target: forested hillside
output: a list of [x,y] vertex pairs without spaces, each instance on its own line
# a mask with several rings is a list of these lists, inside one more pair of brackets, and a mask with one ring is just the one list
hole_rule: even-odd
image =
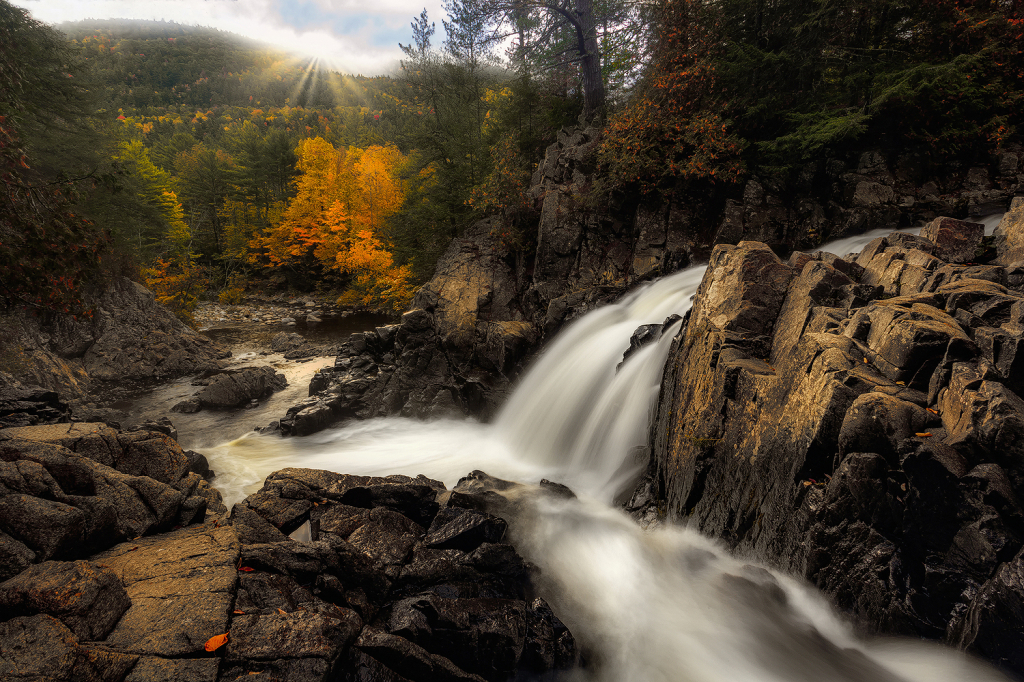
[[495,214],[500,246],[530,258],[538,205],[526,192],[536,164],[561,127],[582,120],[603,123],[597,182],[589,184],[579,204],[599,211],[611,199],[697,201],[713,206],[740,192],[745,177],[769,178],[783,195],[809,183],[808,168],[867,145],[914,152],[921,170],[941,166],[954,173],[1020,143],[1024,25],[1021,0],[907,2],[804,0],[796,2],[665,0],[654,2],[563,0],[559,3],[448,0],[443,44],[426,12],[413,19],[401,71],[385,77],[348,76],[220,31],[160,22],[89,21],[49,28],[0,0],[3,180],[3,304],[72,310],[78,288],[104,268],[136,273],[185,319],[202,294],[235,302],[248,290],[283,288],[334,291],[343,302],[401,310],[450,240],[478,218]]

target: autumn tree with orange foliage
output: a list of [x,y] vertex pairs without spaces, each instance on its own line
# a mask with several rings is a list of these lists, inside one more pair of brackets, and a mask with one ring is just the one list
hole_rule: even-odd
[[268,267],[284,267],[302,270],[316,269],[315,249],[324,242],[325,230],[323,222],[324,215],[340,197],[340,187],[337,181],[338,169],[338,155],[332,144],[319,137],[302,140],[297,148],[299,177],[297,181],[297,193],[288,205],[280,223],[271,226],[261,234],[256,236],[251,244],[254,249],[253,261]]
[[739,179],[744,167],[740,157],[744,142],[730,131],[729,123],[721,117],[721,95],[716,88],[715,57],[720,36],[714,8],[695,0],[671,0],[662,6],[660,20],[662,30],[654,47],[651,70],[628,106],[609,121],[600,153],[601,165],[620,183],[636,184],[643,193],[673,185],[678,179],[734,182]]
[[299,175],[296,195],[286,209],[280,223],[270,227],[252,241],[252,262],[272,268],[286,268],[315,277],[330,274],[340,276],[349,289],[341,298],[346,303],[401,310],[412,297],[411,272],[409,266],[395,267],[393,256],[377,235],[385,219],[400,208],[404,195],[397,175],[406,159],[395,147],[372,146],[366,149],[337,150],[327,140],[317,137],[303,140],[297,150]]

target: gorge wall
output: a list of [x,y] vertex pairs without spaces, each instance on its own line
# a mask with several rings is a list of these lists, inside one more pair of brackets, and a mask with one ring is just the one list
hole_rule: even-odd
[[927,225],[919,237],[898,233],[878,239],[850,258],[796,252],[785,262],[758,241],[718,246],[667,365],[652,436],[650,476],[637,491],[632,507],[648,506],[726,543],[733,550],[806,577],[870,631],[935,638],[977,653],[1020,675],[1024,670],[1024,505],[1024,414],[1022,356],[1016,355],[1024,336],[1024,263],[1011,247],[1024,233],[1024,198],[1016,198],[997,231],[998,256],[988,265],[974,263],[982,247],[982,225],[942,218]]

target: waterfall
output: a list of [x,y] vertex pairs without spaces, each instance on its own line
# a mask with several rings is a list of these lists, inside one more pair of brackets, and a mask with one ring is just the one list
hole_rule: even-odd
[[626,296],[623,300],[590,313],[566,328],[539,357],[495,420],[494,435],[520,457],[559,470],[565,483],[594,496],[610,499],[632,480],[645,463],[628,456],[647,441],[649,416],[656,405],[663,367],[678,325],[671,326],[658,342],[647,345],[617,369],[632,333],[642,324],[661,322],[673,314],[682,315],[688,310],[706,267],[698,266],[675,273]]
[[[617,367],[633,331],[641,324],[661,323],[670,315],[687,311],[706,268],[698,265],[631,292],[619,303],[598,309],[571,324],[541,353],[493,425],[466,420],[419,421],[391,418],[354,423],[307,437],[286,439],[253,435],[207,452],[229,504],[256,487],[269,472],[288,465],[359,474],[425,474],[451,485],[476,468],[499,477],[531,484],[544,477],[567,484],[581,496],[575,500],[552,500],[529,487],[513,526],[519,551],[541,569],[542,592],[595,660],[589,670],[573,672],[572,679],[593,682],[819,682],[936,682],[1003,680],[1003,676],[951,650],[911,640],[861,640],[813,588],[793,578],[732,557],[716,543],[684,527],[645,531],[609,504],[643,466],[632,454],[644,444],[675,327]],[[886,231],[827,244],[825,249],[845,256]],[[988,234],[999,220],[986,220]]]

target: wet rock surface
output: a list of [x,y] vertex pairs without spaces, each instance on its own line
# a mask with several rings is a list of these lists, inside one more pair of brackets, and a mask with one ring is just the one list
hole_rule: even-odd
[[284,388],[288,383],[284,375],[276,372],[272,367],[263,366],[225,372],[194,382],[194,385],[203,385],[202,389],[193,396],[174,405],[171,410],[177,412],[193,413],[203,409],[229,409],[243,406],[265,397],[275,391]]
[[1024,638],[1019,629],[1024,592],[1019,566],[1024,537],[1023,401],[1015,351],[1024,333],[1024,291],[1009,284],[1007,267],[972,263],[982,238],[978,224],[939,218],[924,233],[933,239],[897,234],[874,240],[852,261],[817,255],[781,261],[763,244],[748,242],[716,248],[683,332],[677,336],[666,370],[653,442],[650,473],[630,504],[633,514],[647,524],[662,510],[739,551],[807,577],[868,630],[940,639],[986,657],[1018,675],[1024,673]]
[[[532,570],[505,540],[506,520],[482,509],[495,501],[472,485],[484,475],[476,473],[462,492],[448,491],[443,484],[421,476],[367,477],[304,469],[286,469],[270,475],[263,489],[233,507],[230,519],[206,520],[123,541],[109,535],[101,551],[83,542],[61,548],[56,559],[35,563],[0,584],[0,675],[7,679],[135,681],[306,680],[452,680],[497,682],[541,678],[576,667],[579,657],[571,634],[533,590]],[[98,455],[100,441],[118,434],[95,431],[80,448]],[[30,440],[3,440],[5,457],[18,447],[31,455]],[[310,540],[296,541],[287,535],[304,526]],[[73,444],[52,434],[48,441]]]

